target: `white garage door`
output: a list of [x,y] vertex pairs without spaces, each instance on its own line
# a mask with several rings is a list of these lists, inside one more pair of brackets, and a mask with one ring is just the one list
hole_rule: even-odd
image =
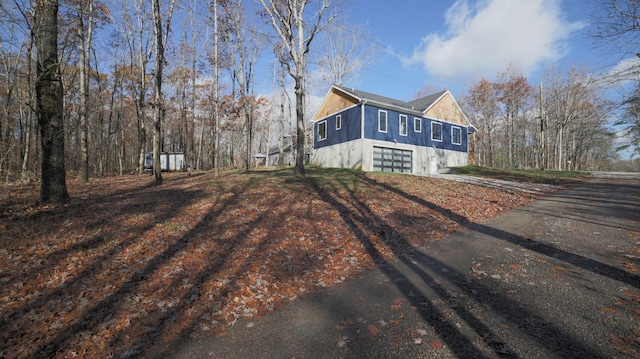
[[412,173],[412,151],[408,150],[404,150],[381,147],[377,147],[373,146],[373,170],[376,171],[393,172]]

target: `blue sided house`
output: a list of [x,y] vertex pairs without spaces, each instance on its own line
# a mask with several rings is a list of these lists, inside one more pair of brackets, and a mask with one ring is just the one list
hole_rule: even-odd
[[324,167],[355,168],[367,171],[382,171],[421,174],[435,174],[447,167],[468,165],[469,159],[469,143],[475,130],[450,92],[447,90],[408,102],[401,101],[341,86],[332,86],[323,101],[318,112],[313,119],[313,144],[312,163]]

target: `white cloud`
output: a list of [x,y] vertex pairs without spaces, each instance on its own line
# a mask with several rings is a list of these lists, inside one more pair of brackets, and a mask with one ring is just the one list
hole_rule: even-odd
[[448,10],[445,15],[446,32],[428,34],[415,49],[411,57],[404,60],[405,65],[421,65],[433,75],[445,75],[458,78],[477,76],[493,77],[498,72],[505,71],[510,63],[516,63],[525,75],[530,74],[542,63],[559,59],[567,53],[566,42],[572,32],[585,26],[583,23],[567,21],[564,17],[558,0],[482,0],[474,2],[467,0],[458,0]]

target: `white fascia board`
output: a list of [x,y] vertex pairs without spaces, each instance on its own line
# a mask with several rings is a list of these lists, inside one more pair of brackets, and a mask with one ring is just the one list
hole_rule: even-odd
[[352,108],[356,107],[360,105],[360,103],[358,103],[353,105],[342,109],[338,111],[321,118],[316,121],[311,121],[314,122],[318,122],[324,120],[328,118],[336,115],[342,112]]
[[364,100],[363,103],[366,104],[371,104],[377,107],[390,110],[394,110],[404,114],[410,114],[416,116],[414,115],[425,117],[424,114],[418,111],[393,105],[386,103],[379,102],[371,100]]

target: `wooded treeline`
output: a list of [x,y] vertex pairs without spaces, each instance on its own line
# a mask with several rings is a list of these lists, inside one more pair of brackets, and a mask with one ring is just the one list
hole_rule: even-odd
[[[143,0],[125,1],[71,0],[61,1],[45,0],[61,10],[58,15],[58,41],[60,77],[63,90],[62,116],[65,124],[64,136],[66,169],[86,180],[90,177],[143,171],[145,152],[151,151],[157,138],[160,152],[183,152],[189,169],[212,169],[217,151],[220,167],[245,168],[252,166],[255,154],[268,152],[268,147],[276,145],[285,146],[284,138],[296,136],[292,123],[291,99],[282,94],[269,98],[255,94],[255,81],[268,82],[271,78],[256,78],[258,62],[262,61],[260,73],[283,74],[273,92],[285,92],[291,82],[283,73],[296,67],[291,56],[279,54],[286,47],[276,32],[269,29],[271,20],[266,8],[287,11],[287,1],[266,1],[263,8],[257,6],[247,9],[241,0],[200,1],[196,0]],[[36,49],[34,41],[35,3],[17,1],[2,6],[1,21],[8,26],[3,31],[0,58],[0,96],[3,110],[0,116],[0,177],[2,181],[38,178],[42,158],[34,86],[36,79]],[[316,7],[300,8],[291,32],[295,34],[310,21],[320,29],[327,19],[319,17]],[[299,57],[299,77],[305,77],[307,49]],[[295,1],[291,3],[318,4],[329,10],[328,1]],[[303,31],[302,45],[309,46],[310,31]]]
[[490,167],[534,169],[581,170],[599,170],[605,168],[616,155],[613,145],[614,137],[608,126],[608,120],[613,104],[606,100],[594,77],[584,68],[571,68],[566,73],[551,67],[547,71],[540,85],[531,84],[513,65],[504,72],[498,75],[498,81],[481,80],[470,88],[463,100],[464,111],[477,129],[475,145],[475,159],[477,164]]
[[[66,169],[85,181],[92,176],[143,172],[144,154],[156,145],[156,152],[185,152],[186,167],[206,170],[216,167],[251,168],[256,153],[267,153],[270,146],[279,146],[280,164],[286,137],[298,144],[298,161],[303,157],[305,141],[309,139],[306,91],[309,67],[324,66],[327,83],[350,79],[372,61],[372,50],[376,45],[369,36],[357,36],[363,29],[342,31],[346,25],[327,26],[337,21],[338,5],[327,0],[261,0],[256,3],[236,0],[134,0],[130,1],[60,0],[58,18],[58,48],[64,130],[64,160]],[[497,167],[586,170],[602,168],[615,154],[607,124],[610,108],[590,71],[578,67],[567,70],[550,69],[540,85],[531,83],[511,66],[494,81],[484,79],[472,85],[460,102],[476,129],[475,157],[478,164]],[[1,29],[0,66],[0,181],[39,179],[43,159],[41,129],[37,121],[36,86],[35,2],[18,0],[1,4],[0,13]],[[270,83],[273,95],[263,97],[256,95],[256,83]],[[295,95],[290,97],[287,88],[294,87]]]

